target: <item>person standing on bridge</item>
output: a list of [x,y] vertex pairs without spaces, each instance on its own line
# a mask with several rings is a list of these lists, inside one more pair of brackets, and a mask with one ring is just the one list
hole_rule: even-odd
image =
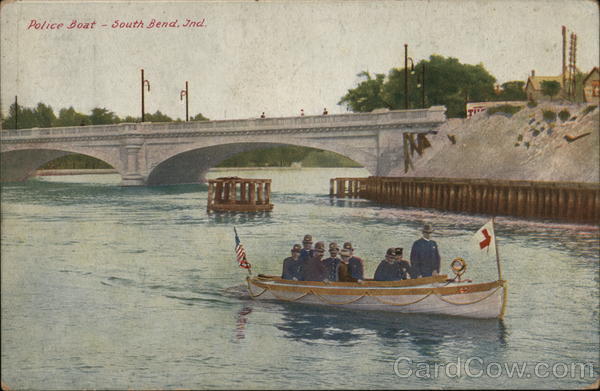
[[414,242],[411,250],[410,259],[415,276],[412,278],[427,277],[434,275],[438,275],[440,271],[440,256],[437,243],[430,238],[433,231],[432,224],[428,223],[425,223],[422,230],[422,238],[421,238]]
[[324,108],[323,113],[323,115],[328,115],[328,112],[326,108]]

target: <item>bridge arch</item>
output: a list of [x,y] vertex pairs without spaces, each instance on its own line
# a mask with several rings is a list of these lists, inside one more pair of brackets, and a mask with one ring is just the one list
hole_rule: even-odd
[[80,154],[92,157],[102,161],[112,166],[121,176],[125,172],[123,167],[119,158],[113,154],[100,151],[91,152],[86,148],[53,149],[45,147],[31,147],[29,148],[16,148],[3,151],[0,154],[0,177],[3,182],[17,182],[26,180],[35,173],[34,172],[45,164],[51,161],[61,157],[73,154]]
[[306,145],[307,143],[273,142],[235,142],[229,143],[193,147],[182,149],[154,165],[150,171],[146,181],[147,185],[156,185],[190,183],[196,183],[204,181],[207,171],[229,158],[237,154],[254,150],[282,146],[297,146],[308,147],[320,150],[333,152],[346,157],[360,164],[371,172],[373,158],[367,154],[351,155],[346,154],[338,148],[323,148],[323,144]]

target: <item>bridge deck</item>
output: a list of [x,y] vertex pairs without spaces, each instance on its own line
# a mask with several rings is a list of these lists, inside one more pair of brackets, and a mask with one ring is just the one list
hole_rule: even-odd
[[[373,113],[358,113],[287,117],[204,121],[149,123],[125,123],[109,125],[98,125],[67,127],[21,129],[3,129],[1,133],[2,140],[22,139],[48,136],[95,135],[124,134],[137,131],[148,134],[164,132],[203,132],[210,133],[216,130],[220,133],[227,132],[263,132],[289,130],[325,131],[338,128],[351,128],[364,126],[371,127],[393,128],[399,126],[436,124],[446,121],[444,106],[435,106],[428,109],[402,110]],[[421,130],[414,130],[415,134]]]

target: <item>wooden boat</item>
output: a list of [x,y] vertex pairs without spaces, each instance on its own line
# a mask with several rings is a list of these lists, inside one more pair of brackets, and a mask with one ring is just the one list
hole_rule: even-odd
[[372,310],[408,313],[424,313],[477,318],[502,318],[505,312],[507,289],[506,281],[500,279],[496,281],[483,283],[472,283],[468,280],[464,281],[448,279],[447,275],[443,275],[398,281],[387,282],[367,280],[362,283],[290,281],[276,276],[260,275],[256,277],[247,277],[247,288],[251,297],[256,300],[271,300],[309,304],[334,306],[357,310]]

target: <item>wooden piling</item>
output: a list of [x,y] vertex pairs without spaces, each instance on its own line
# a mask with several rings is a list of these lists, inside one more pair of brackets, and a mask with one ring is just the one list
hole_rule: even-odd
[[330,180],[330,194],[339,197],[361,197],[387,204],[411,207],[430,208],[462,212],[495,215],[507,215],[528,218],[546,218],[571,221],[597,222],[600,216],[600,184],[582,184],[562,182],[541,182],[474,179],[385,177],[369,177],[367,178],[334,178]]

